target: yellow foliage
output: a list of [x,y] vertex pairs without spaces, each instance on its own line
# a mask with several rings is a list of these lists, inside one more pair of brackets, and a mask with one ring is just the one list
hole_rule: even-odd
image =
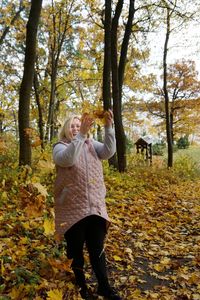
[[62,291],[61,291],[57,289],[53,289],[55,290],[51,290],[47,293],[48,297],[47,300],[61,300],[63,299],[63,295]]
[[25,294],[27,294],[25,286],[22,283],[21,285],[17,287],[13,287],[9,295],[10,296],[12,300],[17,300],[28,299],[24,297],[27,295]]
[[3,259],[1,259],[1,276],[3,277],[5,269],[3,261]]
[[0,139],[0,154],[4,154],[6,151],[8,149],[4,140]]
[[39,139],[41,138],[37,136],[34,138],[35,139],[31,141],[31,146],[33,147],[37,147],[41,145],[42,143],[41,139]]
[[71,266],[72,260],[73,259],[67,259],[66,261],[66,257],[64,260],[52,259],[50,259],[48,260],[51,266],[55,269],[59,271],[63,271],[63,270],[68,272],[72,272]]
[[55,227],[54,220],[52,219],[45,219],[44,222],[43,226],[44,228],[44,233],[46,236],[53,235],[55,231]]
[[[107,190],[107,205],[111,223],[106,241],[105,251],[111,278],[119,293],[126,300],[164,299],[169,300],[187,295],[188,299],[198,299],[200,292],[199,270],[200,262],[199,253],[200,249],[198,235],[199,221],[200,177],[182,177],[187,173],[163,169],[158,164],[149,168],[142,166],[131,165],[127,173],[121,174],[109,168],[106,162],[104,168],[105,179]],[[19,172],[13,173],[15,163],[10,164],[10,172],[2,175],[0,189],[0,281],[0,293],[4,296],[16,300],[27,300],[32,298],[36,300],[47,299],[65,299],[76,300],[81,299],[78,290],[74,287],[71,265],[72,260],[67,260],[64,240],[55,240],[53,210],[54,204],[52,171],[54,167],[49,154],[42,153],[42,158],[35,167],[36,171],[29,168],[24,168]],[[89,256],[85,253],[86,278],[94,292],[95,284],[89,265]]]
[[35,182],[37,183],[32,183],[33,187],[37,188],[38,192],[46,198],[47,195],[48,197],[48,193],[46,187],[45,187],[39,182]]
[[117,255],[114,255],[113,257],[115,261],[122,261],[122,258]]
[[82,106],[82,114],[86,114],[85,113],[90,115],[90,117],[94,119],[96,124],[101,126],[104,125],[105,121],[105,119],[104,117],[106,112],[103,109],[102,102],[100,102],[100,101],[94,104],[88,101],[83,101]]
[[54,169],[55,166],[54,165],[52,161],[50,160],[39,160],[38,165],[37,165],[39,169],[43,172],[44,170],[44,172],[48,172]]

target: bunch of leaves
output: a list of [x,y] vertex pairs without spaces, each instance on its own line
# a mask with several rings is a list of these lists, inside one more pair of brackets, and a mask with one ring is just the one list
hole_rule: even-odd
[[95,124],[100,126],[104,125],[105,120],[104,117],[104,116],[106,112],[104,112],[103,105],[102,101],[97,101],[94,103],[90,103],[92,102],[86,100],[82,102],[82,114],[87,114],[92,118],[94,119]]

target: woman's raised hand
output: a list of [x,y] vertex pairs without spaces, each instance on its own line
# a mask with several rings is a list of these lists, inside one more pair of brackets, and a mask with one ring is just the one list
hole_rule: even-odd
[[109,110],[104,113],[105,125],[105,126],[110,127],[112,127],[113,121],[113,114],[112,110],[109,109]]
[[94,120],[88,113],[84,113],[81,118],[81,122],[80,133],[84,134],[82,135],[87,135],[92,126],[94,122]]

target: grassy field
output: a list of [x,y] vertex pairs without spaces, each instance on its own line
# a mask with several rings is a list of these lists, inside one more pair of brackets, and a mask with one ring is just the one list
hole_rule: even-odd
[[[189,148],[185,149],[179,149],[174,152],[173,156],[173,160],[176,165],[177,160],[178,161],[183,161],[184,163],[184,160],[190,161],[190,163],[197,164],[200,166],[200,146],[190,146]],[[160,159],[163,162],[167,162],[167,151],[165,151],[163,156],[153,156],[153,161],[156,161]]]
[[[200,145],[198,146],[191,146],[187,149],[180,149],[176,150],[173,154],[173,166],[180,165],[186,165],[186,164],[190,166],[190,168],[196,168],[200,167]],[[167,150],[166,148],[163,155],[153,155],[152,164],[153,166],[157,166],[163,167],[167,166]],[[145,164],[143,155],[137,155],[135,149],[131,154],[127,156],[128,160],[128,165],[131,164],[140,165],[144,166]],[[135,161],[134,163],[132,162]]]
[[199,163],[200,161],[200,146],[191,146],[187,149],[181,149],[174,153],[174,158],[176,161],[177,157],[183,156],[186,156],[191,157],[193,161]]

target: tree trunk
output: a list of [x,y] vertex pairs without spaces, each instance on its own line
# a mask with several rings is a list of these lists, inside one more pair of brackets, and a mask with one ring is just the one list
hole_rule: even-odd
[[117,42],[117,33],[119,18],[120,17],[123,5],[123,1],[119,0],[116,7],[115,15],[112,22],[111,35],[111,55],[112,77],[112,83],[113,103],[113,107],[115,127],[116,137],[117,150],[118,168],[120,172],[124,172],[126,168],[126,139],[125,135],[122,121],[121,104],[120,94],[119,79],[118,69]]
[[123,40],[121,50],[119,65],[119,73],[118,71],[119,79],[119,84],[120,98],[120,102],[122,102],[122,89],[124,78],[125,69],[127,58],[128,47],[131,33],[132,31],[132,27],[135,11],[135,0],[130,0],[129,9],[128,20],[126,26]]
[[167,60],[168,44],[170,32],[170,10],[171,9],[167,8],[167,27],[165,41],[164,47],[163,62],[163,89],[165,101],[165,105],[166,123],[166,132],[167,136],[168,152],[168,168],[172,167],[173,165],[173,146],[172,139],[171,124],[170,115],[169,98],[167,86]]
[[35,97],[38,109],[38,122],[39,134],[41,142],[41,146],[44,150],[44,136],[43,119],[42,108],[40,103],[39,88],[39,83],[37,74],[35,71],[34,76],[34,83]]
[[20,165],[31,165],[31,151],[30,138],[26,131],[30,126],[29,122],[30,100],[31,91],[33,82],[34,74],[34,67],[36,55],[36,50],[37,32],[42,5],[42,0],[32,0],[31,5],[29,17],[27,25],[26,42],[25,57],[24,66],[24,70],[22,82],[20,87],[19,100],[19,110],[18,114],[19,134],[20,141],[19,162]]
[[52,63],[51,83],[51,88],[49,106],[48,116],[47,125],[46,136],[45,140],[47,141],[51,141],[54,136],[54,120],[55,102],[56,85],[57,71],[57,66],[54,66],[56,65]]
[[[111,7],[112,1],[110,0],[105,0],[105,10],[104,31],[104,55],[103,76],[103,102],[104,110],[107,110],[112,108],[111,95],[111,46]],[[117,169],[118,168],[116,152],[109,160],[109,165],[112,166]]]
[[105,12],[104,31],[104,56],[103,75],[103,98],[104,110],[107,110],[111,108],[111,59],[110,61],[111,53],[111,4],[112,0],[105,0]]
[[171,136],[172,142],[172,146],[174,146],[174,116],[172,111],[171,110],[170,108],[170,126]]

